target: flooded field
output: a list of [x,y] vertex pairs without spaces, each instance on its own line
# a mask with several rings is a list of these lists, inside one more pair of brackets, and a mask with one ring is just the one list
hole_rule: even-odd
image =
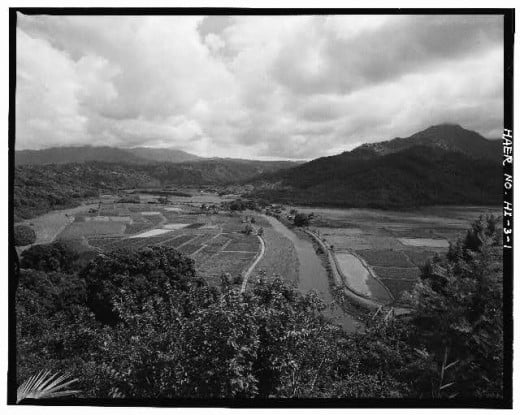
[[136,238],[146,238],[160,235],[171,232],[167,229],[153,229],[142,233],[130,236],[129,235],[129,239]]
[[392,302],[392,298],[385,287],[375,278],[371,274],[365,265],[361,262],[359,258],[352,254],[345,252],[335,254],[335,257],[340,270],[352,290],[363,296],[377,300],[384,304]]

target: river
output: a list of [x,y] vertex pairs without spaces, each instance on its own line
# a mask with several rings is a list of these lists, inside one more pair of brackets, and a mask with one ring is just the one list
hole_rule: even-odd
[[[273,217],[269,216],[265,216],[273,228],[279,233],[290,240],[293,244],[295,248],[299,262],[299,280],[298,285],[300,290],[305,293],[310,291],[315,290],[326,304],[331,304],[334,300],[331,294],[327,272],[315,251],[313,244],[308,240],[299,238],[295,233]],[[345,331],[350,332],[356,331],[361,325],[354,317],[344,312],[339,306],[329,307],[324,311],[325,315],[334,320],[342,326]]]

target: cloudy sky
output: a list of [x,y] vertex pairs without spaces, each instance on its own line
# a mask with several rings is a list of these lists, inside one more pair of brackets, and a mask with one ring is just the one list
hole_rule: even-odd
[[16,149],[36,149],[64,145],[95,145],[173,147],[205,156],[308,159],[349,150],[362,143],[408,135],[434,124],[451,121],[490,137],[499,137],[503,127],[503,19],[495,16],[274,16],[267,17],[185,16],[142,17],[90,16],[26,16],[18,14],[17,40]]

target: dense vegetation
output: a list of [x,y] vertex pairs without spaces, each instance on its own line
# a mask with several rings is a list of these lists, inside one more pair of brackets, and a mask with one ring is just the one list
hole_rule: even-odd
[[399,152],[378,156],[347,152],[339,155],[317,159],[297,167],[280,171],[256,181],[257,189],[253,196],[264,198],[272,201],[308,205],[329,205],[345,207],[404,208],[440,204],[487,204],[498,205],[502,199],[501,175],[502,171],[500,162],[483,159],[473,159],[459,152],[424,146],[416,146]]
[[192,261],[170,248],[149,248],[136,252],[117,251],[83,265],[64,247],[30,248],[22,257],[22,269],[16,298],[18,382],[45,368],[64,371],[80,378],[81,397],[171,398],[182,397],[208,398],[341,397],[498,398],[502,393],[502,261],[496,220],[490,218],[477,221],[465,237],[452,246],[447,256],[425,266],[419,283],[410,297],[415,309],[407,318],[368,318],[364,332],[347,334],[322,316],[323,304],[315,294],[303,295],[280,279],[252,281],[246,293],[225,279],[220,287],[210,287],[197,278]]
[[26,246],[32,244],[36,241],[36,234],[34,230],[30,226],[24,225],[16,225],[14,228],[14,246]]
[[[123,189],[152,187],[158,189],[172,185],[223,185],[248,180],[264,172],[272,172],[293,164],[286,162],[272,162],[217,159],[178,163],[129,164],[100,162],[91,162],[67,164],[35,165],[16,166],[13,199],[15,215],[15,221],[36,216],[50,210],[77,206],[83,198],[95,197],[104,192],[113,192]],[[175,189],[164,190],[164,195],[175,195]],[[178,194],[189,196],[184,191]]]
[[139,171],[128,166],[104,163],[84,163],[80,164],[36,166],[21,166],[15,168],[15,178],[13,190],[13,200],[15,220],[33,217],[53,209],[73,207],[79,205],[82,199],[98,196],[100,192],[108,192],[123,188],[140,187],[156,184],[158,182],[144,172]]

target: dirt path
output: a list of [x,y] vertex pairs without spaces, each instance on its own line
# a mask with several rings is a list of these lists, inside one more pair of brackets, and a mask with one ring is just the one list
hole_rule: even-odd
[[258,235],[256,235],[258,238],[260,242],[260,253],[248,269],[244,275],[243,284],[242,282],[241,292],[244,292],[250,275],[260,261],[264,255],[265,251],[265,243],[262,237]]

